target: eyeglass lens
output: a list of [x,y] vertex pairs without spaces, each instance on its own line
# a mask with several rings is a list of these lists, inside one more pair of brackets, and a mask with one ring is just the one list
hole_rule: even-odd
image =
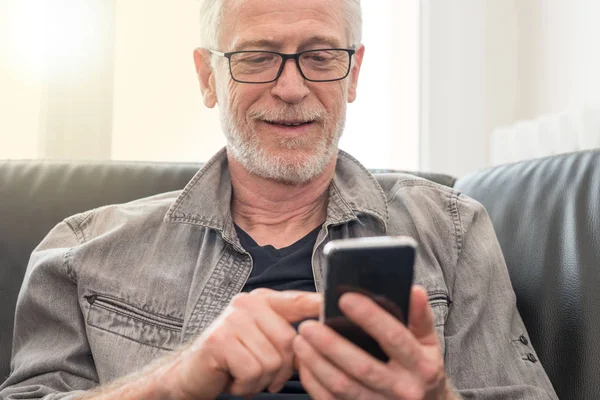
[[[275,80],[281,68],[284,59],[281,55],[269,52],[239,52],[232,55],[230,61],[232,75],[235,80],[247,82],[267,82]],[[345,77],[349,71],[350,57],[349,53],[343,50],[316,50],[302,53],[299,58],[299,63],[301,71],[306,79],[317,81],[325,81],[341,79]]]

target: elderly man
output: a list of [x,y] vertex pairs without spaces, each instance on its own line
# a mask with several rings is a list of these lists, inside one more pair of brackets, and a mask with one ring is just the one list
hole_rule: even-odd
[[[228,146],[208,162],[181,193],[169,193],[121,205],[105,207],[68,218],[54,228],[33,253],[17,307],[12,373],[0,391],[1,399],[213,399],[226,395],[326,399],[449,399],[461,397],[494,399],[555,398],[554,391],[526,338],[502,256],[487,214],[478,203],[449,189],[405,174],[374,178],[352,157],[336,148],[345,123],[346,103],[354,101],[365,48],[361,44],[360,0],[206,0],[202,6],[204,48],[194,54],[203,99],[207,107],[219,106]],[[340,300],[340,308],[379,342],[391,361],[381,363],[315,320],[321,307],[323,284],[323,246],[334,238],[408,234],[419,241],[415,287],[411,295],[410,323],[406,327],[365,297],[348,293]]]

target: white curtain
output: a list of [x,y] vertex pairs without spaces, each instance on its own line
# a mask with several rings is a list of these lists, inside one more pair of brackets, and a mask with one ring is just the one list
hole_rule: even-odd
[[422,75],[422,111],[421,126],[422,142],[421,153],[423,170],[442,172],[459,176],[489,164],[489,151],[490,133],[495,126],[510,123],[514,117],[514,109],[518,92],[518,81],[517,58],[518,48],[517,3],[523,0],[458,0],[454,1],[424,0],[422,4],[422,51],[421,55]]

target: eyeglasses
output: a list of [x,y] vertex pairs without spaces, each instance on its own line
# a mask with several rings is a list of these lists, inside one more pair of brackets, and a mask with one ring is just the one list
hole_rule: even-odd
[[281,75],[287,60],[294,59],[299,70],[304,79],[313,82],[329,82],[343,80],[348,76],[351,66],[351,59],[357,50],[351,49],[316,49],[293,54],[285,54],[276,52],[255,50],[247,51],[240,51],[224,53],[209,49],[210,53],[227,58],[229,62],[230,72],[233,80],[240,83],[259,84],[275,82]]

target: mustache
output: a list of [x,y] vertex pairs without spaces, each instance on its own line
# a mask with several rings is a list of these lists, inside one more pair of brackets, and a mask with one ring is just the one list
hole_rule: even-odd
[[247,115],[249,119],[256,120],[276,121],[287,120],[312,121],[322,121],[327,117],[327,112],[323,106],[289,105],[286,105],[275,108],[256,109],[249,111]]

